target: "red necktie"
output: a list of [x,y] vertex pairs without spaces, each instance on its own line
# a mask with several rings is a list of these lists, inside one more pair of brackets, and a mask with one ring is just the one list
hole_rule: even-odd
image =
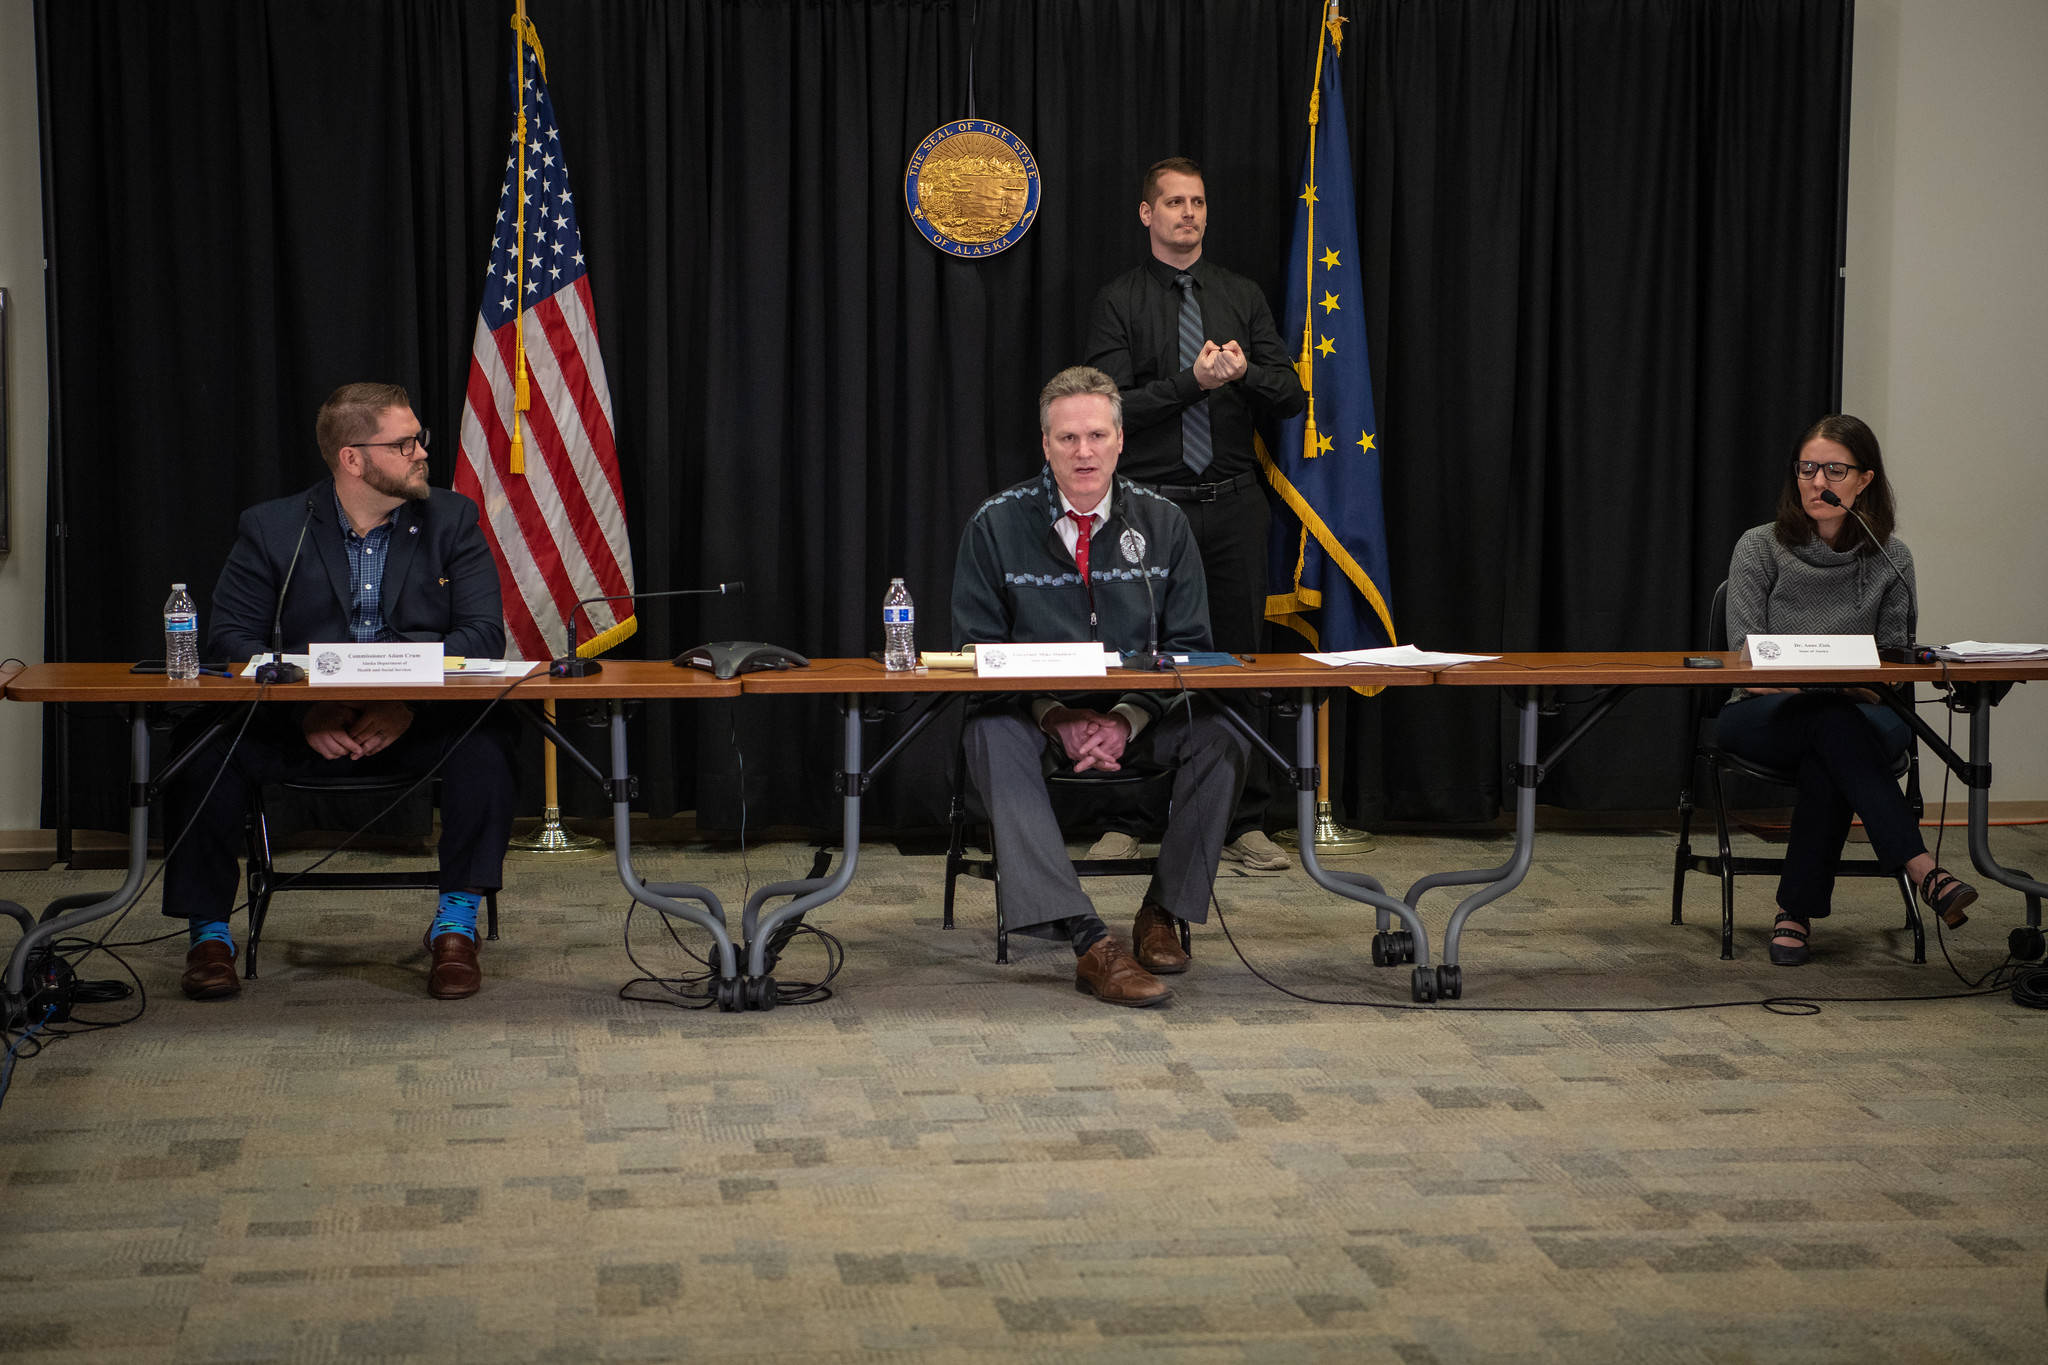
[[1091,529],[1095,514],[1070,511],[1065,514],[1077,524],[1078,532],[1074,554],[1075,560],[1083,585],[1092,596],[1092,584],[1089,574]]

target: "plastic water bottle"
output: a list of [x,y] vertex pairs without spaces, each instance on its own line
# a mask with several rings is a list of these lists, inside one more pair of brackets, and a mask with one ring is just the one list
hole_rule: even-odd
[[173,583],[171,594],[164,605],[166,676],[175,680],[192,680],[199,676],[199,657],[196,606],[184,582]]
[[914,604],[902,578],[892,578],[883,603],[883,619],[885,639],[884,666],[887,671],[907,671],[915,669],[918,661],[914,635]]

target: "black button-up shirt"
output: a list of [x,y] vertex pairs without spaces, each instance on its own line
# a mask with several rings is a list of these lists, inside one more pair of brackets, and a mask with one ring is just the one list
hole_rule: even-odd
[[[1254,403],[1274,418],[1292,416],[1305,407],[1305,395],[1261,290],[1251,281],[1200,257],[1191,268],[1207,338],[1220,345],[1235,339],[1248,359],[1244,377],[1206,393],[1179,357],[1179,291],[1174,282],[1179,271],[1154,256],[1104,286],[1093,303],[1086,343],[1087,363],[1108,373],[1122,393],[1125,446],[1117,472],[1143,484],[1177,484],[1222,481],[1257,469],[1253,448]],[[1195,402],[1209,404],[1215,458],[1205,473],[1198,476],[1183,462],[1180,414]]]

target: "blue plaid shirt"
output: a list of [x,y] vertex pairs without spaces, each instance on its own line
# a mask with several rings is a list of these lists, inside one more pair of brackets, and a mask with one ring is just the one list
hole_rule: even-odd
[[365,535],[358,535],[337,493],[335,499],[337,519],[343,531],[350,576],[350,637],[356,642],[379,642],[389,638],[381,612],[381,583],[389,553],[390,536],[399,508]]

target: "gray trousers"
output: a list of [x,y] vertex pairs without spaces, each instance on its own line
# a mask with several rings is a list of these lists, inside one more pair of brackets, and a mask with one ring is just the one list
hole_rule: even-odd
[[[1004,707],[979,713],[967,721],[963,737],[967,770],[989,813],[1001,876],[1004,918],[1009,930],[1051,937],[1042,927],[1053,921],[1097,913],[1074,870],[1045,785],[1051,757],[1064,767],[1065,756],[1020,707]],[[1196,702],[1192,714],[1178,707],[1151,723],[1125,753],[1123,771],[1148,768],[1174,770],[1171,805],[1155,874],[1144,898],[1184,920],[1205,923],[1221,849],[1248,762],[1249,742],[1205,703]]]

